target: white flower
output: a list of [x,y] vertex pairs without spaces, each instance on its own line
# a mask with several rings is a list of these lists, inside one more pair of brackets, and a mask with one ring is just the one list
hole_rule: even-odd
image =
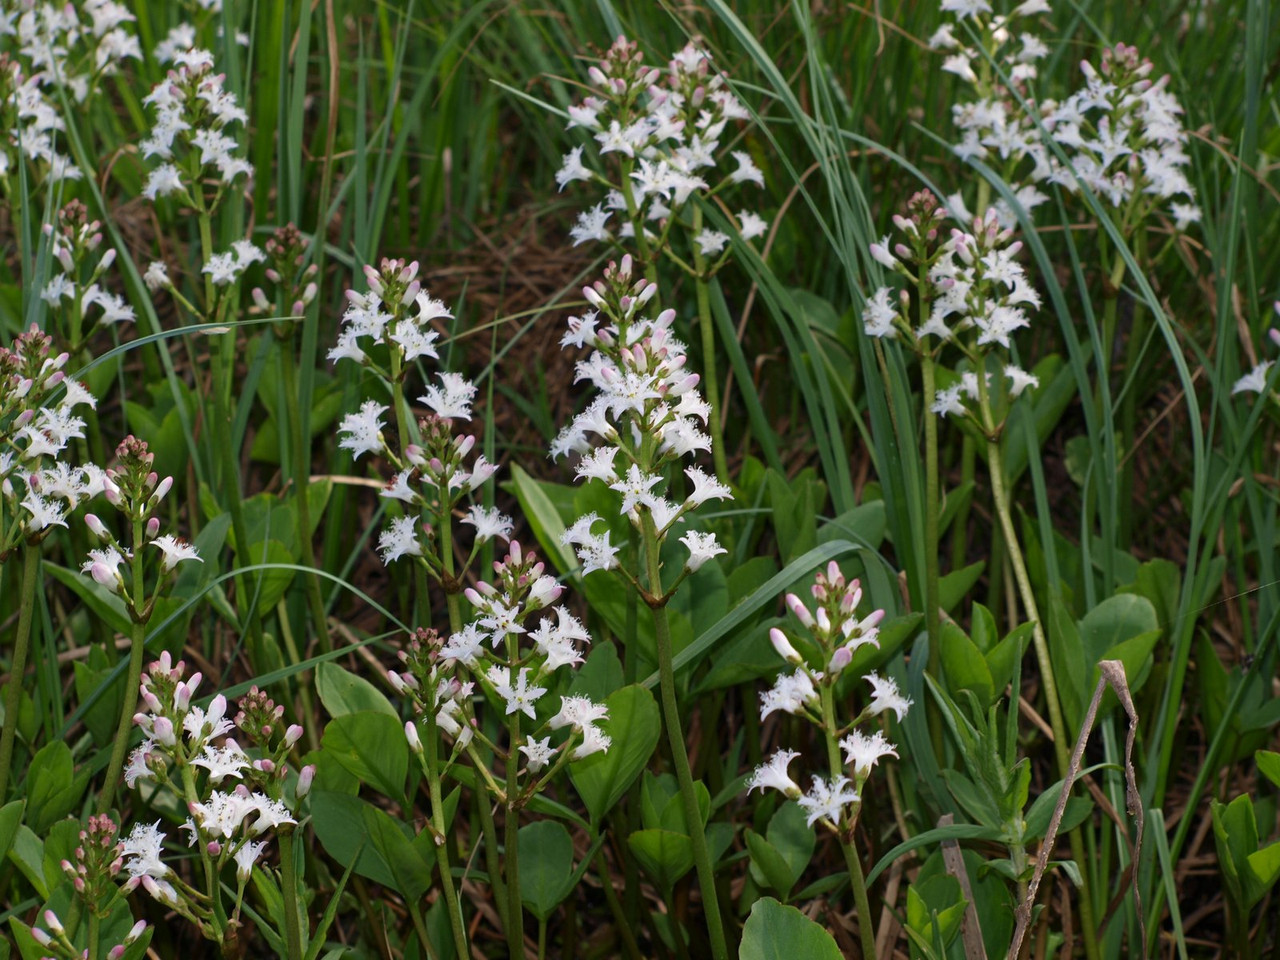
[[458,419],[469,420],[471,416],[471,404],[477,392],[475,384],[460,374],[449,372],[443,372],[439,375],[442,387],[430,385],[426,388],[426,395],[418,399],[431,408],[437,416],[446,419]]
[[183,540],[172,535],[166,535],[151,541],[151,544],[160,549],[164,554],[162,562],[162,573],[166,573],[173,569],[178,563],[188,560],[195,560],[203,563],[195,547]]
[[585,696],[562,696],[562,705],[560,711],[550,719],[548,725],[553,729],[559,729],[565,726],[569,726],[580,732],[600,721],[608,718],[608,708],[604,705],[595,703]]
[[531,773],[537,773],[549,764],[556,750],[550,743],[549,735],[541,740],[530,739],[519,747],[520,752],[525,753],[527,760],[527,770]]
[[209,276],[215,286],[225,286],[235,282],[242,270],[242,266],[238,263],[233,253],[220,253],[211,255],[201,271]]
[[611,737],[593,725],[588,725],[583,728],[583,741],[571,754],[572,759],[578,760],[599,752],[607,752],[612,742]]
[[959,19],[976,17],[980,14],[993,12],[990,4],[984,0],[942,0],[940,7],[941,11],[954,13]]
[[890,678],[883,678],[873,672],[864,678],[873,686],[873,699],[866,709],[868,716],[875,716],[887,710],[893,710],[899,722],[902,721],[912,701],[900,694],[896,682]]
[[390,408],[371,400],[363,402],[359,412],[346,415],[341,422],[338,432],[340,436],[347,435],[340,441],[339,448],[351,450],[355,460],[363,453],[375,453],[381,450],[383,443],[381,432],[382,427],[381,414]]
[[685,469],[685,474],[694,485],[694,490],[686,499],[686,504],[694,508],[712,499],[732,499],[732,490],[725,484],[721,483],[714,477],[706,473],[698,467],[690,467]]
[[789,765],[800,753],[784,749],[776,752],[768,762],[757,767],[748,781],[748,794],[757,789],[776,789],[792,799],[798,799],[802,792],[799,786],[789,776],[787,769]]
[[759,214],[743,209],[737,215],[741,235],[744,240],[750,240],[764,235],[768,227],[768,223]]
[[124,581],[118,568],[125,558],[115,546],[109,545],[101,549],[93,549],[88,552],[89,559],[81,565],[81,572],[87,574],[96,582],[106,587],[113,593],[118,593]]
[[531,719],[536,719],[535,704],[540,697],[547,692],[547,688],[528,686],[529,667],[522,667],[519,672],[516,684],[512,686],[508,680],[502,683],[495,683],[494,688],[496,694],[506,702],[505,714],[510,715],[518,711],[523,713]]
[[1196,204],[1172,203],[1170,207],[1170,211],[1175,221],[1175,228],[1182,233],[1193,223],[1200,222],[1202,218],[1202,211]]
[[620,512],[625,515],[640,506],[647,506],[651,503],[653,495],[648,491],[661,480],[661,476],[644,474],[636,464],[631,464],[625,477],[610,485],[610,489],[621,492],[623,496]]
[[811,676],[801,667],[792,674],[779,674],[772,689],[761,694],[761,721],[771,713],[777,710],[793,714],[800,714],[806,704],[816,702],[818,695]]
[[217,784],[228,775],[240,779],[244,769],[250,765],[249,758],[234,740],[228,740],[225,746],[221,748],[206,744],[203,753],[192,761],[192,765],[203,767],[209,771],[210,783]]
[[860,782],[871,770],[883,756],[898,756],[894,747],[879,730],[869,737],[856,729],[840,741],[840,747],[845,751],[845,762],[854,766],[855,776]]
[[166,264],[162,261],[152,261],[148,267],[143,278],[145,284],[148,290],[153,291],[170,286],[171,282],[167,272]]
[[237,850],[234,857],[237,867],[237,878],[240,883],[245,883],[251,875],[253,866],[266,846],[266,841],[245,841]]
[[33,515],[25,525],[25,530],[29,533],[35,533],[51,526],[60,526],[67,527],[64,505],[52,499],[48,500],[29,490],[26,497],[21,502],[21,506]]
[[1250,392],[1263,393],[1267,388],[1269,369],[1274,365],[1274,361],[1264,361],[1256,366],[1247,374],[1236,381],[1232,389],[1232,396],[1244,392]]
[[931,411],[939,416],[958,415],[963,416],[968,410],[960,398],[962,388],[959,383],[950,387],[937,391]]
[[1004,374],[1010,381],[1009,393],[1016,398],[1026,389],[1039,387],[1039,378],[1013,365],[1005,365]]
[[727,550],[719,545],[714,533],[702,533],[691,531],[679,540],[688,548],[690,555],[685,565],[691,572],[695,572],[707,561],[720,554],[727,554]]
[[807,823],[810,827],[819,819],[826,819],[839,825],[844,805],[858,802],[860,798],[856,791],[849,789],[850,781],[842,776],[828,781],[815,775],[809,792],[798,799],[798,804],[808,812]]
[[481,542],[497,537],[508,542],[514,529],[514,524],[511,518],[503,514],[497,508],[487,509],[478,505],[472,505],[461,522],[472,525],[476,528],[476,541]]
[[154,775],[148,763],[152,756],[151,751],[156,746],[153,740],[147,739],[131,752],[124,774],[125,782],[129,789],[133,789],[139,779],[149,779]]
[[705,229],[693,238],[698,245],[700,253],[707,256],[715,256],[722,252],[729,241],[729,236],[723,232]]
[[143,196],[153,201],[159,197],[177,193],[185,193],[185,188],[177,167],[166,163],[159,166],[150,172],[143,190]]
[[261,793],[254,793],[247,799],[251,812],[256,812],[257,816],[248,830],[249,836],[259,836],[268,829],[278,827],[285,824],[296,824],[289,811],[281,801],[274,800]]
[[475,622],[470,622],[459,632],[452,634],[440,650],[440,658],[447,663],[457,661],[472,669],[477,667],[486,637]]
[[591,172],[583,165],[582,160],[583,146],[577,146],[565,155],[562,167],[555,175],[556,182],[561,192],[569,182],[591,179]]
[[394,519],[380,535],[378,544],[385,566],[403,556],[422,556],[422,547],[417,537],[416,522],[413,516],[405,516]]
[[574,247],[590,240],[601,241],[609,240],[610,234],[605,225],[612,213],[604,209],[602,205],[598,204],[596,206],[579,214],[577,222],[570,232]]
[[171,870],[161,861],[162,846],[166,835],[159,829],[159,820],[150,825],[136,823],[129,834],[121,843],[121,854],[125,859],[124,867],[132,878],[147,876],[159,879],[163,878]]
[[757,167],[748,153],[741,151],[734,151],[731,155],[739,165],[737,169],[729,175],[729,179],[736,184],[746,181],[752,181],[763,188],[764,184],[763,172]]
[[896,306],[891,302],[892,289],[888,287],[880,287],[867,302],[862,314],[866,335],[873,337],[893,339],[898,335],[893,323],[897,316]]

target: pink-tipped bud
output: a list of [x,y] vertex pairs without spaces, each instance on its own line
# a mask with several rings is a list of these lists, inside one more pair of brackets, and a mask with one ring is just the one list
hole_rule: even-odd
[[295,745],[304,733],[304,728],[298,724],[294,724],[287,727],[284,737],[284,742],[287,748],[291,748]]
[[209,841],[206,845],[206,851],[210,856],[215,857],[220,855],[222,847],[220,842],[215,840],[213,841]]
[[153,516],[148,519],[145,529],[145,536],[147,540],[154,540],[159,534],[160,526],[160,522],[159,518]]
[[786,594],[786,604],[794,616],[796,616],[805,627],[811,629],[816,625],[813,616],[800,598],[793,593]]
[[53,942],[52,937],[45,931],[37,927],[33,927],[30,932],[33,939],[41,946],[50,946]]
[[408,743],[412,751],[420,756],[424,754],[424,747],[421,741],[415,721],[410,721],[405,724],[405,732]]
[[176,734],[172,721],[168,717],[160,716],[153,720],[151,733],[155,740],[164,745],[171,747],[177,743]]
[[295,791],[295,796],[300,800],[309,793],[314,779],[316,768],[314,764],[308,764],[301,769]]
[[846,646],[841,646],[834,652],[829,665],[829,670],[834,673],[838,673],[847,667],[852,659],[852,651]]
[[110,539],[110,532],[99,518],[93,514],[86,514],[84,518],[84,522],[92,534],[100,540],[105,542]]
[[801,656],[790,643],[785,634],[779,628],[772,628],[769,634],[771,642],[776,652],[789,663],[799,665],[802,661]]
[[51,910],[47,909],[44,913],[43,918],[45,923],[54,934],[61,936],[64,932],[63,927],[57,915]]

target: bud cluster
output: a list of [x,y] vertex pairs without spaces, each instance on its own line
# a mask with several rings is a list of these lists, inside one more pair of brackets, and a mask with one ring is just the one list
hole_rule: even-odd
[[859,812],[863,784],[881,757],[898,754],[880,730],[868,735],[857,728],[888,710],[894,712],[900,723],[912,702],[899,693],[896,683],[873,672],[864,676],[874,694],[860,713],[848,720],[839,714],[848,697],[837,694],[837,685],[859,649],[865,646],[879,647],[878,631],[885,612],[877,609],[860,618],[857,611],[863,595],[859,580],[847,581],[834,560],[816,578],[810,592],[817,605],[813,611],[795,594],[786,595],[786,605],[804,630],[791,636],[776,627],[769,632],[773,648],[795,671],[780,674],[771,689],[761,694],[761,720],[778,711],[806,718],[830,741],[832,757],[837,744],[844,753],[845,767],[830,770],[828,779],[814,775],[811,789],[806,794],[787,774],[789,763],[801,754],[784,748],[753,772],[748,784],[749,790],[775,788],[800,804],[807,812],[810,826],[819,821],[836,832],[850,832]]
[[452,319],[452,314],[442,301],[431,298],[417,278],[420,267],[419,262],[384,258],[378,268],[366,264],[363,271],[369,290],[363,293],[350,289],[346,291],[347,305],[336,346],[329,351],[328,358],[333,361],[348,359],[372,368],[390,382],[400,382],[407,372],[406,365],[422,357],[439,359],[434,345],[440,334],[433,328],[436,321]]
[[[216,877],[227,864],[235,863],[238,882],[236,912],[246,883],[268,842],[262,838],[270,829],[290,829],[297,821],[285,791],[287,757],[304,732],[297,724],[281,730],[282,709],[255,687],[241,700],[234,720],[228,716],[228,699],[219,693],[203,708],[193,703],[203,675],[197,673],[185,679],[185,664],[165,653],[144,672],[139,695],[143,708],[133,719],[147,737],[131,756],[124,778],[131,789],[142,779],[169,785],[185,803],[190,815],[182,827],[200,858],[208,861]],[[208,897],[181,883],[161,855],[166,836],[159,826],[137,824],[124,844],[125,868],[131,876],[124,889],[128,893],[140,885],[155,898],[198,924],[207,939],[219,940],[218,914]],[[291,801],[295,806],[309,790],[315,768],[303,768]],[[228,736],[237,726],[246,734],[252,754]],[[239,781],[230,791],[220,787],[228,779]]]
[[[1041,300],[1016,258],[1023,244],[1013,240],[1013,230],[1002,228],[994,210],[972,223],[972,234],[953,228],[949,239],[939,246],[936,242],[943,210],[932,195],[922,191],[911,198],[907,217],[895,216],[894,223],[907,240],[891,247],[888,235],[869,249],[874,260],[904,277],[919,299],[916,309],[925,319],[913,327],[911,296],[904,290],[895,298],[891,287],[881,286],[868,300],[862,316],[867,336],[891,339],[902,336],[917,353],[936,356],[947,343],[958,347],[971,366],[951,384],[938,392],[932,410],[938,415],[973,415],[971,408],[992,385],[990,373],[984,372],[984,382],[979,385],[979,371],[986,371],[986,357],[998,348],[1009,350],[1011,333],[1030,324],[1025,307],[1038,308]],[[1006,361],[1002,368],[1011,399],[1039,383],[1037,377]],[[934,347],[925,341],[934,338]]]
[[[289,315],[296,318],[304,314],[307,306],[314,301],[318,291],[317,283],[318,265],[314,263],[306,265],[308,241],[291,222],[276,230],[265,244],[265,255],[267,266],[264,272],[266,278],[275,288]],[[262,287],[255,287],[252,292],[253,304],[252,312],[267,314],[276,309]]]
[[[152,469],[154,457],[145,443],[130,434],[116,448],[116,463],[105,471],[104,497],[122,516],[131,533],[129,545],[124,545],[104,522],[92,514],[85,515],[85,524],[100,547],[89,551],[89,557],[81,566],[82,573],[121,597],[135,622],[146,623],[172,572],[179,563],[190,560],[202,562],[195,547],[173,534],[161,535],[160,507],[173,485],[173,477],[160,478]],[[145,585],[145,567],[149,565],[148,556],[158,562],[157,574],[149,597]],[[154,546],[160,553],[138,553],[144,546]],[[129,572],[128,580],[121,570],[122,564]]]
[[[514,763],[523,754],[526,775],[543,774],[523,787],[523,798],[535,792],[566,762],[609,749],[610,739],[596,724],[607,717],[606,709],[582,697],[560,697],[560,710],[553,715],[543,703],[562,667],[572,668],[583,661],[581,645],[591,642],[585,626],[557,601],[563,590],[535,554],[512,541],[505,557],[494,563],[494,582],[481,581],[464,592],[477,617],[442,643],[435,631],[417,631],[399,655],[407,670],[389,676],[397,691],[410,698],[416,715],[433,717],[436,727],[455,742],[455,751],[469,748],[479,734],[474,714],[474,690],[478,686],[504,717],[528,718],[516,738],[498,753]],[[418,720],[406,724],[406,734],[413,749],[421,754],[423,747]],[[553,745],[553,733],[565,727],[571,730]]]
[[[64,338],[69,352],[76,355],[96,326],[136,320],[135,313],[122,297],[103,288],[99,282],[115,262],[116,250],[110,247],[94,262],[93,258],[103,241],[101,221],[88,219],[87,210],[79,200],[72,200],[57,213],[57,225],[46,224],[43,231],[50,238],[51,254],[64,270],[49,281],[40,296],[53,311],[64,312]],[[85,321],[94,306],[98,307],[87,327]]]

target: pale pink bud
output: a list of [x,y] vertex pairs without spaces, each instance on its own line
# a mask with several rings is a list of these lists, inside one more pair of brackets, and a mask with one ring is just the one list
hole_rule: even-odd
[[302,799],[310,790],[314,779],[316,768],[314,764],[308,764],[303,767],[299,773],[298,782],[295,791],[295,795],[298,799]]
[[785,634],[779,628],[772,628],[769,634],[771,642],[776,652],[787,662],[797,665],[802,662],[801,656],[790,643]]
[[421,741],[416,724],[412,721],[405,723],[405,733],[410,747],[414,752],[420,756],[424,753],[424,747]]
[[92,514],[86,514],[84,518],[84,522],[94,536],[103,541],[110,540],[110,533],[106,527],[96,515]]
[[786,594],[786,604],[793,614],[807,628],[812,629],[815,624],[813,616],[800,598],[793,593]]
[[287,747],[292,748],[298,741],[304,733],[304,728],[298,724],[293,724],[288,727],[284,736],[284,742]]
[[160,526],[160,522],[159,518],[153,516],[148,519],[145,530],[146,539],[151,540],[155,539],[159,534]]

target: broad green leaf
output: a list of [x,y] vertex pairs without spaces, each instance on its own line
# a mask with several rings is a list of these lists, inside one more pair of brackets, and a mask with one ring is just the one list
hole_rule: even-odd
[[519,883],[522,900],[529,911],[540,920],[545,921],[555,909],[571,892],[574,884],[574,846],[568,831],[561,822],[541,819],[519,829]]
[[[294,569],[277,569],[257,570],[249,575],[248,589],[256,596],[257,610],[269,610],[277,604],[289,587],[295,575]],[[251,543],[245,560],[241,561],[241,565],[258,564],[280,564],[289,565],[297,563],[297,558],[282,541],[272,538]]]
[[10,802],[0,809],[0,861],[7,856],[12,846],[21,821],[26,801],[21,798]]
[[953,610],[968,593],[980,577],[985,568],[985,561],[978,561],[962,568],[951,572],[941,578],[939,582],[939,603],[943,610],[949,612]]
[[598,642],[593,645],[590,653],[583,664],[576,672],[570,685],[568,694],[586,696],[597,702],[605,701],[611,693],[620,689],[624,683],[623,667],[616,648],[612,642]]
[[399,715],[386,697],[368,681],[333,662],[322,662],[315,667],[315,683],[320,700],[332,718],[360,712],[373,712],[385,714],[399,721]]
[[1249,876],[1246,886],[1248,891],[1249,906],[1251,907],[1261,900],[1280,877],[1280,840],[1262,848],[1249,855],[1246,859]]
[[745,833],[745,839],[750,859],[753,877],[761,886],[771,888],[779,893],[784,901],[788,898],[794,882],[791,872],[785,859],[765,838],[749,828]]
[[947,691],[956,697],[961,690],[972,690],[983,710],[992,703],[997,694],[990,671],[979,647],[955,624],[949,621],[943,624],[939,639],[940,657]]
[[[1025,814],[1026,838],[1033,839],[1043,837],[1047,830],[1062,791],[1064,781],[1060,780],[1044,790],[1033,802]],[[1064,835],[1088,818],[1093,809],[1093,802],[1084,796],[1073,796],[1068,799],[1058,831],[1059,835]]]
[[131,631],[131,623],[122,600],[92,579],[77,572],[57,565],[46,560],[42,562],[41,569],[68,588],[85,603],[96,617],[106,622],[114,632],[129,635]]
[[795,908],[786,906],[771,898],[765,897],[756,901],[744,926],[739,953],[740,960],[838,960],[842,960],[841,951],[832,937],[827,931]]
[[618,802],[645,767],[657,744],[662,730],[658,708],[651,692],[634,684],[616,691],[606,699],[610,716],[599,725],[613,739],[608,752],[597,753],[569,765],[570,778],[588,810],[592,822],[598,824],[609,810]]
[[766,832],[766,839],[784,858],[791,873],[793,885],[798,881],[811,860],[816,843],[816,833],[806,822],[806,816],[802,808],[795,802],[789,801],[781,806],[771,819]]
[[1154,606],[1145,597],[1129,594],[1119,594],[1107,598],[1092,609],[1079,621],[1078,629],[1087,664],[1091,667],[1106,656],[1107,652],[1120,643],[1146,633],[1160,630]]
[[659,829],[647,829],[633,832],[628,840],[629,847],[639,863],[664,893],[668,894],[676,882],[692,868],[694,860],[692,841],[685,834]]
[[45,834],[52,824],[69,814],[76,805],[88,783],[89,771],[84,771],[81,776],[76,777],[70,748],[60,739],[47,744],[32,757],[27,787],[27,825],[38,834]]
[[10,860],[31,884],[41,898],[48,898],[50,889],[45,879],[44,868],[44,846],[42,840],[25,824],[20,824],[14,836],[8,855]]
[[[510,468],[510,480],[508,485],[514,490],[523,512],[531,527],[545,555],[552,559],[562,574],[578,569],[579,564],[572,548],[559,542],[565,526],[560,514],[544,489],[545,484],[534,479],[517,464],[513,463]],[[572,496],[572,488],[565,487]]]
[[415,899],[428,889],[432,864],[423,857],[408,826],[392,819],[388,814],[358,797],[314,789],[311,796],[312,825],[325,851],[344,867],[353,867],[354,872]]
[[1280,753],[1266,750],[1260,750],[1255,753],[1255,760],[1260,771],[1275,785],[1280,787]]
[[322,750],[367,785],[398,802],[403,801],[405,781],[408,768],[408,747],[403,727],[397,719],[382,713],[364,711],[334,718],[326,725],[322,738]]

